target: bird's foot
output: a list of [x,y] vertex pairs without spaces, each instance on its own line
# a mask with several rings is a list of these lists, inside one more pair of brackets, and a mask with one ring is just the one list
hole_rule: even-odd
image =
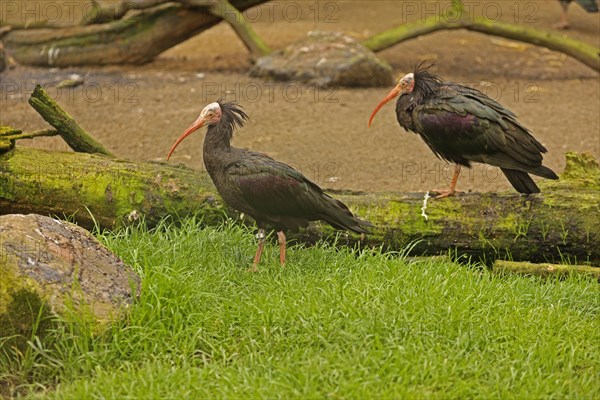
[[248,272],[257,273],[259,272],[259,270],[256,265],[253,265],[252,268],[248,268],[246,271]]
[[556,23],[552,25],[552,27],[557,30],[566,30],[570,28],[570,24],[568,22],[560,21]]
[[461,166],[457,163],[454,168],[454,171],[450,186],[447,190],[440,190],[436,189],[432,192],[437,193],[439,194],[433,198],[438,199],[439,199],[452,196],[455,194],[455,190],[460,174],[461,170]]
[[454,191],[456,190],[441,190],[435,189],[431,192],[437,193],[437,195],[433,197],[436,199],[440,199],[452,196],[454,196],[456,192]]

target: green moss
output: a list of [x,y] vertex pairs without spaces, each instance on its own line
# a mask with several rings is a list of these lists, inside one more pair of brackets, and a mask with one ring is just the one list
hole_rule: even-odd
[[0,349],[4,350],[7,349],[15,348],[19,351],[9,351],[6,353],[15,355],[23,353],[27,347],[27,342],[31,340],[34,335],[43,338],[52,324],[52,315],[49,307],[39,296],[35,291],[25,288],[21,288],[15,291],[9,290],[8,295],[10,300],[6,306],[6,312],[0,313],[0,331],[4,340],[0,341]]
[[522,217],[515,213],[509,213],[506,217],[498,221],[496,225],[498,229],[508,232],[515,234],[515,239],[522,235],[526,235],[528,228],[528,224],[524,222]]
[[551,50],[562,52],[576,59],[597,71],[600,70],[600,60],[598,47],[566,36],[542,30],[509,23],[504,23],[484,17],[469,16],[468,12],[462,11],[455,1],[455,6],[445,14],[435,15],[413,23],[406,23],[367,38],[362,44],[373,51],[379,51],[409,39],[441,30],[465,29],[473,31],[506,38],[545,47]]
[[37,291],[38,288],[34,280],[21,276],[16,275],[14,271],[6,267],[8,265],[13,265],[17,262],[15,260],[9,261],[7,257],[13,257],[3,250],[5,249],[0,248],[0,261],[3,264],[0,269],[0,314],[3,314],[7,312],[9,304],[13,301],[12,293],[16,290],[24,289],[28,291]]
[[573,183],[577,183],[582,186],[592,189],[600,190],[600,166],[597,160],[589,153],[578,153],[570,152],[566,154],[566,161],[567,159],[565,170],[561,177],[562,179]]
[[478,240],[480,245],[482,249],[486,249],[490,246],[496,252],[496,248],[484,231],[479,231],[478,234]]
[[7,137],[15,134],[19,134],[23,131],[12,128],[12,127],[8,126],[0,126],[0,153],[12,149],[14,146],[14,141]]
[[139,164],[98,156],[73,153],[60,153],[29,149],[25,151],[18,148],[3,156],[0,169],[7,172],[0,175],[0,190],[4,199],[12,203],[21,204],[37,204],[41,207],[49,205],[55,209],[62,205],[57,215],[77,213],[77,222],[90,228],[95,225],[86,207],[102,226],[117,226],[129,224],[128,216],[135,210],[151,226],[170,214],[182,217],[199,213],[208,222],[222,221],[225,214],[223,203],[203,175],[190,169],[160,165],[155,168],[151,165]]
[[7,136],[16,134],[20,134],[22,131],[11,127],[9,126],[0,126],[0,136]]
[[14,147],[14,141],[0,138],[0,152],[8,151]]
[[[411,202],[406,199],[395,200],[390,198],[381,204],[371,204],[367,201],[357,207],[353,207],[353,212],[359,216],[372,222],[376,225],[387,226],[397,226],[400,232],[410,238],[441,234],[445,225],[439,222],[443,221],[454,220],[457,215],[461,214],[461,206],[458,202],[451,200],[444,200],[440,201],[429,198],[426,211],[427,219],[422,215],[422,200]],[[462,218],[460,222],[464,226],[466,221]]]

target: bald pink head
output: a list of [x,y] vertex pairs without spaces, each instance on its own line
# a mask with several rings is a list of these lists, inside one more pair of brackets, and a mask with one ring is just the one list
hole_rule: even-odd
[[200,128],[205,125],[210,125],[218,123],[220,121],[222,114],[220,106],[217,102],[213,102],[206,106],[201,112],[199,116],[186,130],[177,140],[174,144],[170,150],[168,154],[167,159],[168,160],[177,146],[188,136]]
[[370,127],[375,116],[378,111],[387,103],[396,97],[404,94],[411,93],[414,88],[414,73],[408,73],[402,77],[398,83],[388,94],[377,106],[372,113],[369,120],[368,126]]

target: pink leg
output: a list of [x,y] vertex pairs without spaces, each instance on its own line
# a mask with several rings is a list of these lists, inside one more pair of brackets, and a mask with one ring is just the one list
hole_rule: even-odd
[[571,26],[570,25],[567,18],[567,9],[568,5],[562,5],[563,10],[561,14],[560,21],[553,25],[554,29],[561,30],[567,29]]
[[286,237],[283,231],[278,231],[277,234],[278,238],[278,242],[280,246],[280,263],[282,267],[284,266],[286,257]]

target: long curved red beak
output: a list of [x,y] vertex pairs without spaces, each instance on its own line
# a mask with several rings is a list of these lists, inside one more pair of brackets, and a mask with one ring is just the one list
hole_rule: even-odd
[[185,132],[179,137],[170,150],[167,157],[167,161],[168,161],[173,152],[178,145],[188,136],[195,131],[200,128],[205,124],[205,120],[203,116],[200,116],[193,124],[189,126]]
[[397,86],[391,90],[388,94],[377,106],[372,113],[369,120],[368,127],[370,127],[374,118],[376,114],[386,103],[390,101],[396,97],[400,94],[400,88]]

